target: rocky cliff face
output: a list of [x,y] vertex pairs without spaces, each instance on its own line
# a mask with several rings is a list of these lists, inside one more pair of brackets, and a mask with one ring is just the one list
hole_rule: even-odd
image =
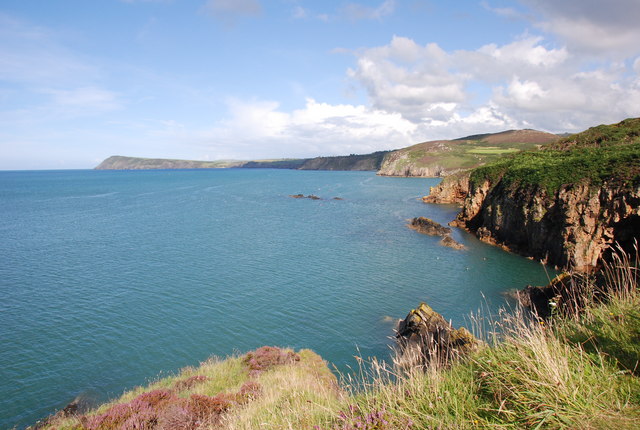
[[328,170],[351,171],[377,171],[381,166],[388,151],[380,151],[369,154],[359,155],[354,154],[346,156],[318,157],[311,159],[305,161],[298,169],[303,170]]
[[475,184],[471,184],[468,197],[465,201],[461,212],[452,224],[473,232],[483,241],[504,246],[521,254],[564,268],[587,270],[596,267],[600,259],[606,256],[607,248],[616,242],[627,248],[632,248],[633,239],[640,233],[640,186],[632,187],[622,185],[604,184],[597,187],[581,184],[561,186],[560,190],[550,195],[543,189],[531,186],[507,189],[499,183],[494,186],[488,180]]
[[460,202],[465,194],[462,210],[452,225],[464,228],[474,233],[483,241],[495,244],[562,268],[588,272],[610,257],[611,246],[617,243],[627,252],[634,253],[635,240],[640,239],[640,118],[631,118],[616,124],[598,126],[560,140],[538,151],[521,152],[470,171],[468,175],[445,179],[438,187],[434,187],[424,202],[443,203]]
[[468,171],[445,177],[437,186],[431,187],[429,196],[422,197],[425,203],[450,204],[462,204],[469,192],[469,173]]

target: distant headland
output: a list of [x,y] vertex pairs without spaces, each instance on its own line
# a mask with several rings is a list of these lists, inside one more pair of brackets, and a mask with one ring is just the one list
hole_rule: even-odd
[[425,177],[444,177],[463,170],[478,167],[499,158],[504,155],[530,150],[536,150],[559,139],[558,135],[529,129],[504,131],[498,133],[474,135],[452,140],[441,140],[419,143],[409,147],[391,151],[380,151],[368,154],[292,159],[278,159],[245,161],[235,160],[204,161],[111,156],[97,166],[97,170],[192,169],[239,168],[271,168],[305,170],[376,171],[380,176]]

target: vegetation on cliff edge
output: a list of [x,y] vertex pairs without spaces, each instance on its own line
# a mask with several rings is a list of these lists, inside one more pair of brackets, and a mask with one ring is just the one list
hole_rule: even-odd
[[564,138],[541,151],[525,152],[506,157],[495,162],[476,169],[471,173],[471,183],[478,184],[486,180],[494,184],[501,181],[505,187],[514,188],[522,186],[534,186],[543,188],[549,193],[553,193],[565,185],[584,183],[598,186],[606,182],[623,185],[640,185],[640,118],[626,120],[614,125],[603,125],[591,128],[581,133]]

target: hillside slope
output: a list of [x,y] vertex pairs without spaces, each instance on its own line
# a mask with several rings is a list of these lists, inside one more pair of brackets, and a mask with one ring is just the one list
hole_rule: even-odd
[[565,268],[588,270],[598,266],[608,246],[617,242],[630,252],[635,239],[640,238],[640,119],[636,118],[611,125],[602,125],[557,141],[540,151],[526,152],[506,157],[462,175],[444,181],[424,200],[428,202],[458,202],[467,190],[462,210],[453,224],[475,233],[481,240],[501,245],[520,253]]
[[425,142],[392,152],[386,156],[378,174],[384,176],[406,176],[439,177],[446,176],[459,171],[476,167],[493,161],[506,154],[535,149],[560,139],[557,135],[533,130],[512,130],[493,134],[475,135],[453,140],[445,140]]
[[202,169],[221,168],[236,167],[244,163],[243,162],[226,160],[216,161],[199,161],[171,159],[162,159],[144,158],[120,156],[111,156],[99,164],[95,169],[98,170],[136,170],[159,169]]

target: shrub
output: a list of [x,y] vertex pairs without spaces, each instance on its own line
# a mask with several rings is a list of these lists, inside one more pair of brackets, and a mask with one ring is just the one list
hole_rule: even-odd
[[284,350],[280,348],[268,346],[264,346],[252,352],[247,353],[243,361],[249,368],[253,372],[259,372],[267,370],[274,366],[288,364],[301,360],[300,359],[299,355],[292,351]]

